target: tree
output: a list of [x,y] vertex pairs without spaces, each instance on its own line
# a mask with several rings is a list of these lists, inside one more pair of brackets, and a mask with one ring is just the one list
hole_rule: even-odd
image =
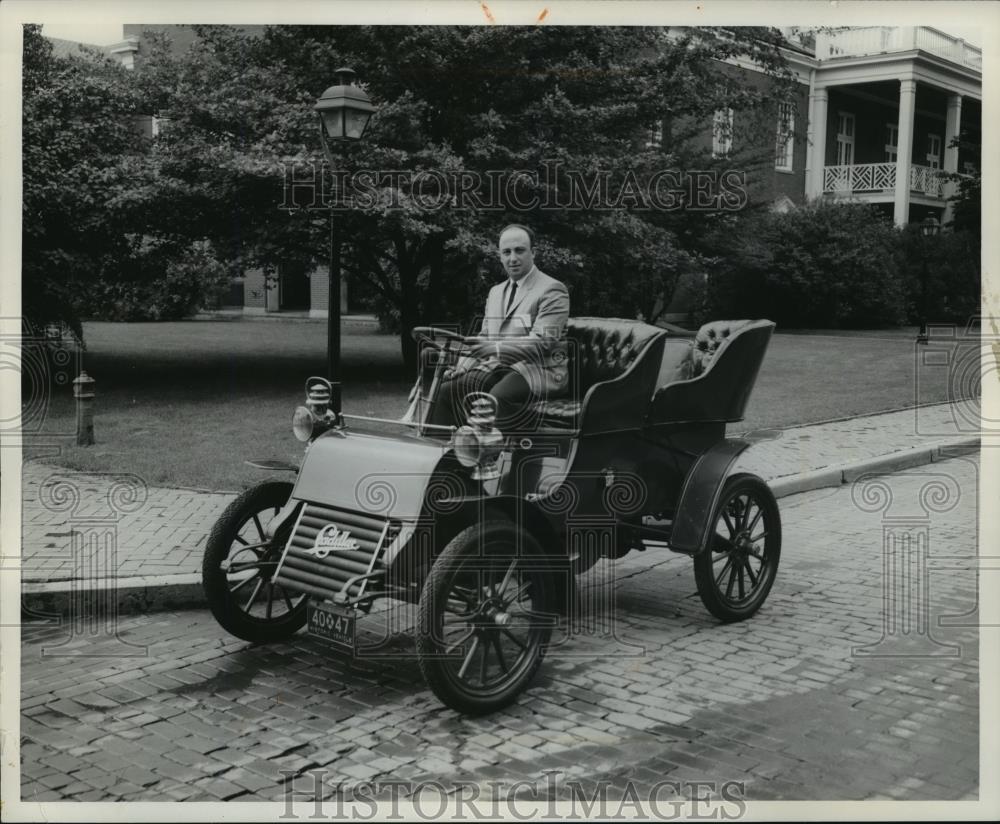
[[[699,28],[676,34],[652,27],[272,27],[260,38],[231,29],[205,28],[188,54],[172,55],[163,47],[137,73],[140,86],[170,120],[170,129],[156,144],[141,193],[128,193],[134,208],[158,211],[164,231],[210,237],[230,260],[271,270],[286,258],[325,261],[326,223],[323,210],[288,211],[282,184],[289,163],[298,164],[298,175],[322,164],[313,103],[333,80],[331,67],[353,65],[380,109],[363,141],[342,149],[340,168],[380,172],[361,193],[369,202],[335,214],[349,272],[372,281],[387,309],[398,316],[405,357],[414,356],[407,329],[425,322],[456,321],[478,311],[489,282],[500,275],[492,254],[498,228],[506,221],[529,222],[539,231],[539,264],[571,285],[575,313],[650,314],[656,296],[671,290],[680,273],[700,264],[695,242],[704,220],[650,202],[648,181],[663,170],[747,168],[748,157],[713,158],[703,132],[717,109],[765,113],[784,95],[790,78],[779,51],[782,36],[775,30]],[[770,89],[750,84],[724,60],[752,59],[774,80]],[[464,197],[461,181],[488,181],[497,173],[507,181],[482,202]],[[643,137],[657,120],[669,124],[662,146],[645,146]],[[674,180],[676,206],[691,205],[691,179]],[[707,188],[709,197],[719,196],[718,181]],[[584,203],[565,199],[573,187]],[[524,170],[528,175],[514,181],[511,171]]]
[[948,173],[944,176],[957,184],[955,192],[949,199],[953,205],[952,219],[948,225],[955,232],[967,232],[981,242],[981,173],[978,168],[982,150],[981,142],[968,133],[964,132],[956,136],[950,146],[977,159],[973,174]]
[[82,342],[81,316],[123,320],[171,318],[189,314],[228,277],[212,246],[194,224],[185,232],[166,231],[154,201],[160,188],[149,160],[150,142],[139,135],[135,115],[149,111],[149,96],[132,73],[92,48],[64,58],[55,57],[39,26],[28,25],[24,31],[23,120],[23,313],[27,322],[38,328],[50,323],[65,323]]
[[24,26],[22,147],[23,189],[22,303],[25,320],[39,327],[52,322],[64,322],[82,339],[74,292],[78,283],[88,283],[128,255],[129,240],[117,217],[106,210],[110,198],[130,185],[120,160],[138,150],[130,119],[137,107],[123,68],[86,52],[64,59],[53,56],[51,44],[41,35],[39,25]]

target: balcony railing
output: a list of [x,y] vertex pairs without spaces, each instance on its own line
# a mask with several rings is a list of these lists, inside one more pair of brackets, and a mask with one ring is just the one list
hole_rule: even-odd
[[816,57],[821,60],[840,57],[869,55],[918,49],[944,57],[954,62],[980,70],[982,69],[982,54],[980,49],[967,43],[962,39],[930,27],[859,27],[830,32],[818,32],[816,38]]
[[[857,194],[890,193],[895,191],[897,163],[883,163],[824,166],[823,192],[837,194]],[[941,170],[914,164],[910,168],[910,191],[933,197],[944,197],[943,187],[948,182]]]

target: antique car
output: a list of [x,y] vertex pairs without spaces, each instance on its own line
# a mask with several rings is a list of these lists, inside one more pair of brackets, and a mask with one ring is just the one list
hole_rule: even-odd
[[574,577],[600,561],[650,546],[691,556],[699,596],[710,613],[725,622],[750,618],[768,597],[780,561],[781,527],[776,499],[760,477],[731,470],[749,441],[725,436],[727,423],[741,420],[775,324],[765,320],[712,322],[695,333],[624,320],[575,317],[567,325],[569,388],[562,397],[534,399],[524,431],[502,434],[495,426],[495,403],[487,393],[468,397],[469,421],[463,426],[431,426],[427,414],[445,385],[442,375],[478,340],[428,326],[413,330],[416,338],[435,353],[432,378],[419,383],[410,420],[387,421],[342,413],[331,406],[331,383],[323,378],[308,379],[306,404],[295,411],[292,428],[307,445],[301,467],[269,461],[255,466],[296,471],[295,483],[272,481],[248,489],[226,509],[210,534],[204,558],[203,584],[212,613],[228,633],[256,643],[286,639],[304,626],[336,647],[355,652],[357,620],[382,598],[417,604],[416,653],[426,682],[442,703],[467,714],[487,713],[509,704],[527,687],[543,660],[555,626],[574,607]]

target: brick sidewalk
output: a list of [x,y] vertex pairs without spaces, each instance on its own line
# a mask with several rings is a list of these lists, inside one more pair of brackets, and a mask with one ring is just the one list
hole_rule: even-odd
[[[980,785],[976,533],[978,461],[970,456],[878,478],[866,491],[850,485],[784,498],[781,504],[784,537],[780,570],[770,597],[757,616],[744,623],[721,625],[705,612],[695,592],[690,560],[668,552],[633,553],[615,564],[606,628],[553,647],[533,687],[512,707],[484,718],[466,718],[442,708],[423,683],[413,657],[412,608],[365,619],[367,632],[386,632],[397,655],[390,660],[346,660],[302,633],[287,643],[251,646],[226,635],[205,610],[129,617],[103,634],[72,634],[72,627],[25,625],[22,650],[22,797],[26,800],[279,800],[292,788],[309,798],[317,770],[324,770],[318,792],[331,797],[338,784],[370,780],[472,782],[488,796],[491,782],[534,781],[546,797],[546,771],[558,771],[557,797],[566,798],[570,781],[580,781],[588,799],[602,780],[619,800],[630,781],[642,799],[661,780],[741,782],[746,799],[977,799]],[[885,579],[889,548],[906,553],[901,567],[922,576],[907,582]]]
[[[116,526],[118,578],[199,575],[205,539],[214,522],[234,494],[147,487],[136,477],[123,486],[117,477],[81,473],[29,461],[23,466],[22,579],[27,582],[62,581],[95,576],[75,569],[70,540],[74,521],[92,523],[94,519],[105,519]],[[969,437],[968,422],[979,418],[978,401],[930,406],[837,422],[781,430],[778,439],[757,443],[739,460],[738,469],[755,472],[769,481],[833,465],[866,460],[923,445],[947,443]],[[288,473],[261,473],[262,477],[291,478]]]

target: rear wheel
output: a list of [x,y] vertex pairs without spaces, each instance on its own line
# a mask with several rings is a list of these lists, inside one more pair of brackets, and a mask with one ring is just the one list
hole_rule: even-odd
[[421,670],[430,688],[445,705],[469,715],[488,713],[510,704],[530,683],[542,661],[556,618],[553,612],[553,582],[542,561],[542,550],[533,537],[508,521],[496,520],[468,527],[451,540],[434,563],[423,588],[419,602],[417,648]]
[[203,586],[210,609],[221,626],[232,634],[247,641],[266,642],[287,639],[304,625],[306,618],[306,596],[286,591],[280,584],[271,582],[293,525],[292,518],[269,539],[266,532],[268,523],[288,501],[293,485],[287,482],[265,482],[244,492],[226,508],[210,533],[203,561]]
[[723,621],[737,621],[751,617],[766,600],[776,575],[781,551],[781,527],[778,506],[773,494],[765,482],[755,475],[738,474],[726,481],[713,517],[708,546],[694,558],[695,576],[700,597],[708,611]]

